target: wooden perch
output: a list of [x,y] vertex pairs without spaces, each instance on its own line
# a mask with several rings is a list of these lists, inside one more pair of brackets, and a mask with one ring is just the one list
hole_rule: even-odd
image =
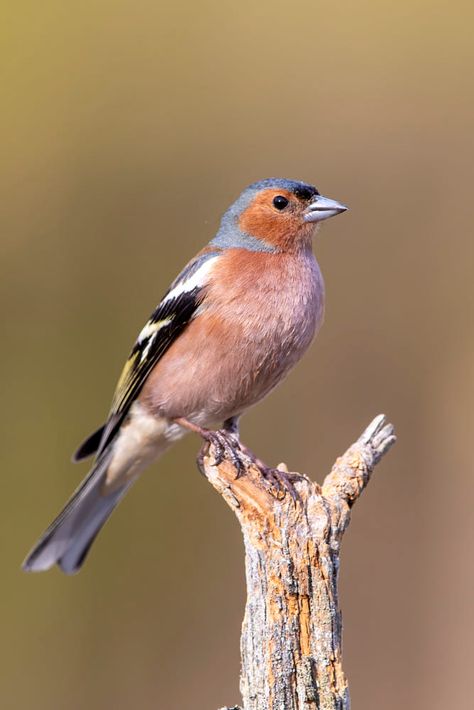
[[[247,588],[247,600],[241,639],[242,663],[240,685],[244,710],[350,710],[348,685],[342,666],[342,623],[338,600],[338,578],[340,547],[343,534],[349,523],[351,508],[366,486],[375,466],[395,441],[393,426],[381,415],[376,417],[358,440],[336,462],[321,486],[304,477],[294,484],[298,497],[297,503],[287,494],[281,497],[262,476],[250,459],[245,463],[245,474],[236,479],[236,470],[228,457],[216,466],[214,446],[200,460],[201,469],[210,482],[226,501],[239,519],[244,539]],[[225,710],[242,710],[236,706]]]

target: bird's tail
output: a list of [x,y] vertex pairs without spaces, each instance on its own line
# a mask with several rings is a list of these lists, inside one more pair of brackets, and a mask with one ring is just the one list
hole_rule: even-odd
[[89,474],[75,492],[62,511],[44,533],[23,564],[24,571],[44,571],[56,564],[67,574],[73,574],[79,570],[96,536],[133,481],[128,482],[105,495],[102,489],[110,458],[110,451],[106,451],[98,460]]

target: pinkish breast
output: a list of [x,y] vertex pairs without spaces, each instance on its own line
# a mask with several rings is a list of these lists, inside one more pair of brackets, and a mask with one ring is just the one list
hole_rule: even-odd
[[324,285],[319,267],[311,251],[296,255],[249,252],[241,248],[227,251],[217,263],[199,315],[171,347],[150,375],[140,398],[155,411],[170,418],[184,416],[204,424],[209,425],[240,413],[260,400],[277,385],[306,351],[323,320],[324,306]]

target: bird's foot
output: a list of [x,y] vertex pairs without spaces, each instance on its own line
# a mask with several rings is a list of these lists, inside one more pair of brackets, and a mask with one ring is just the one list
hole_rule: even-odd
[[236,470],[236,478],[240,477],[244,474],[246,466],[245,455],[240,446],[239,439],[232,433],[225,429],[215,431],[209,430],[204,430],[203,437],[206,442],[201,450],[202,458],[208,451],[212,445],[215,464],[216,466],[220,465],[224,460],[229,460]]
[[270,484],[272,492],[278,500],[282,500],[288,492],[295,504],[301,499],[296,489],[294,484],[303,481],[307,481],[306,477],[300,474],[292,472],[288,472],[282,465],[276,468],[267,466],[260,461],[256,464],[266,482]]
[[283,464],[278,467],[271,467],[267,465],[246,446],[239,441],[240,449],[244,454],[254,465],[259,471],[266,482],[269,483],[275,494],[278,499],[283,499],[287,491],[295,503],[299,499],[299,496],[293,484],[303,481],[308,482],[308,478],[298,473],[288,472]]
[[204,442],[198,456],[198,464],[201,471],[203,470],[203,461],[212,445],[215,464],[216,466],[220,465],[226,459],[230,461],[236,470],[236,478],[242,476],[246,469],[245,453],[241,447],[238,435],[235,431],[226,428],[218,430],[210,430],[192,423],[183,418],[176,419],[176,423],[200,435]]
[[236,470],[236,479],[240,478],[245,472],[249,461],[257,468],[265,481],[269,484],[271,492],[277,499],[282,500],[287,492],[295,503],[300,499],[294,484],[303,481],[309,481],[306,477],[300,474],[287,471],[284,465],[275,468],[268,466],[247,447],[240,442],[238,428],[231,425],[219,430],[210,430],[195,424],[183,418],[175,419],[177,424],[199,435],[204,441],[197,459],[200,470],[204,472],[204,459],[212,446],[215,465],[219,466],[224,460],[230,461]]

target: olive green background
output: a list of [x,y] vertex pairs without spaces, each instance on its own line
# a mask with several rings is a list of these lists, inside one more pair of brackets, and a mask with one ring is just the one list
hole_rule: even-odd
[[356,507],[344,545],[341,576],[346,666],[355,710],[469,707],[473,656],[472,468],[474,344],[473,323],[473,5],[467,2],[240,2],[165,3],[125,0],[73,3],[44,1],[1,3],[1,306],[2,310],[0,706],[15,710],[129,710],[207,710],[238,702],[239,633],[244,601],[243,554],[237,521],[194,467],[199,441],[189,437],[146,474],[107,525],[80,575],[69,579],[57,571],[30,577],[20,572],[22,557],[88,469],[68,463],[73,448],[105,417],[119,370],[136,334],[178,270],[214,234],[221,213],[247,183],[270,175],[313,181],[324,194],[349,204],[350,212],[325,224],[314,245],[328,286],[326,322],[315,345],[287,381],[243,421],[243,439],[271,463],[282,461],[321,480],[333,461],[381,410],[395,423],[399,440]]

